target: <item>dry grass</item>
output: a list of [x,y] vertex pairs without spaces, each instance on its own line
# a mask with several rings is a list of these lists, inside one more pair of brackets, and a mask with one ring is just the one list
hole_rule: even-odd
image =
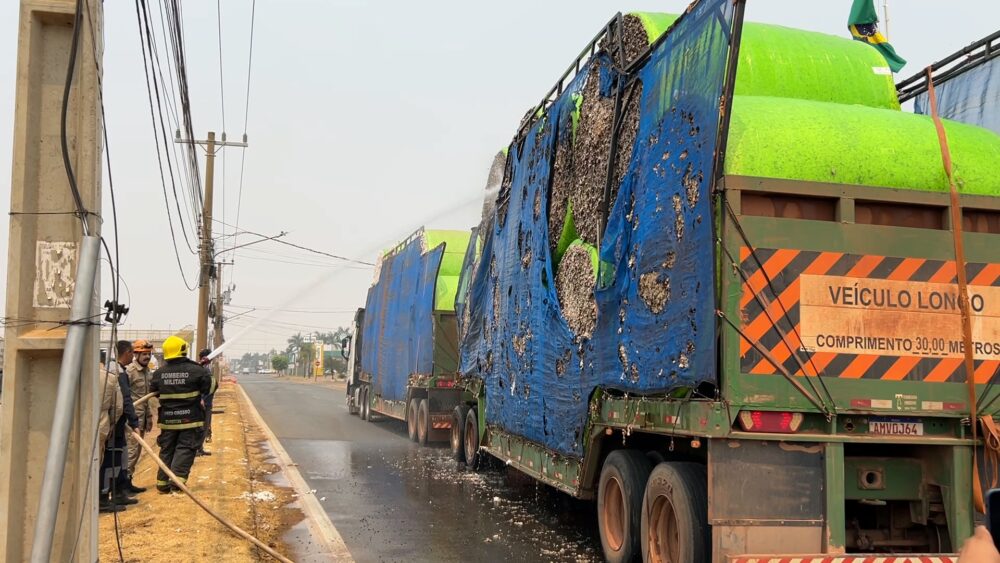
[[[301,511],[287,506],[294,501],[291,489],[271,485],[265,478],[278,469],[269,460],[263,435],[243,412],[244,406],[233,384],[224,382],[216,394],[213,419],[213,442],[208,446],[213,456],[196,458],[188,484],[193,493],[222,515],[287,556],[291,556],[280,540],[281,535],[303,518]],[[181,493],[162,495],[155,491],[156,465],[148,455],[142,454],[133,482],[150,490],[138,496],[140,503],[117,515],[124,561],[134,562],[169,562],[206,561],[229,562],[263,561],[271,559],[231,532]],[[119,561],[113,515],[101,514],[99,523],[100,561]],[[155,433],[146,440],[155,445]]]

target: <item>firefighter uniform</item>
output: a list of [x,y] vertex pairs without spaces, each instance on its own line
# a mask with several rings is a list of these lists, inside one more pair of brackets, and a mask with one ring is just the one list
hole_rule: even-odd
[[[147,340],[137,340],[133,346],[136,358],[126,367],[133,403],[149,393],[152,373],[148,365],[144,366],[140,363],[139,355],[144,352],[152,352],[152,346]],[[152,428],[154,401],[134,406],[139,425],[136,429],[143,438]],[[127,434],[128,454],[127,466],[129,475],[133,475],[142,451],[137,439],[130,433]]]
[[[161,431],[157,441],[160,448],[160,458],[182,482],[186,481],[201,441],[204,413],[200,396],[214,392],[211,374],[204,367],[187,358],[188,346],[181,338],[171,336],[163,344],[165,364],[153,373],[150,383],[150,391],[159,394],[158,424]],[[164,493],[171,491],[169,477],[161,469],[157,475],[157,489]]]

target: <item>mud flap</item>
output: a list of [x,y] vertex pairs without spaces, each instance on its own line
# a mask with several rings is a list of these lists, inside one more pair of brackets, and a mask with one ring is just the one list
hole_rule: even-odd
[[777,442],[773,441],[713,439],[709,441],[708,485],[710,493],[708,515],[713,535],[713,555],[715,561],[727,561],[730,557],[750,553],[773,553],[778,546],[785,553],[821,553],[824,549],[825,477],[824,444]]

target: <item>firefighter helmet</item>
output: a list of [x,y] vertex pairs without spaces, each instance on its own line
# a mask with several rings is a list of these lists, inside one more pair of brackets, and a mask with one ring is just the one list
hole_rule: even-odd
[[163,359],[168,360],[188,356],[188,343],[179,337],[175,336],[170,336],[163,342]]

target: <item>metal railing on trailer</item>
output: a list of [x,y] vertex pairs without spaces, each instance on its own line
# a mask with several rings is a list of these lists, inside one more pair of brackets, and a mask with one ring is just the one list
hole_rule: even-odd
[[[935,86],[939,85],[987,62],[1000,56],[1000,29],[984,38],[977,41],[930,65]],[[899,102],[904,103],[927,91],[927,77],[925,69],[916,74],[896,84]]]

